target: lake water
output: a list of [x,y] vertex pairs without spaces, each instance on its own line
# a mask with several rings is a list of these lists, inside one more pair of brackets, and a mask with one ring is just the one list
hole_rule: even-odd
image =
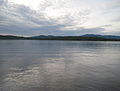
[[120,42],[104,42],[96,41],[98,42],[92,41],[68,41],[36,40],[0,40],[0,91],[120,91]]

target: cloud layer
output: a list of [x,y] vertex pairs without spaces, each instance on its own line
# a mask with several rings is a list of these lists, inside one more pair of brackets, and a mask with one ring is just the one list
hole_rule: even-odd
[[[48,34],[53,35],[80,35],[89,33],[100,34],[119,34],[120,30],[119,29],[120,22],[119,21],[120,13],[117,12],[120,11],[120,9],[118,2],[120,0],[110,0],[108,3],[108,0],[103,0],[98,2],[97,0],[80,0],[82,1],[76,0],[30,0],[32,1],[28,3],[27,4],[28,0],[22,1],[21,2],[17,0],[0,0],[0,34],[13,34],[29,36],[34,35],[39,35],[43,34],[48,35]],[[110,13],[114,12],[114,14]]]

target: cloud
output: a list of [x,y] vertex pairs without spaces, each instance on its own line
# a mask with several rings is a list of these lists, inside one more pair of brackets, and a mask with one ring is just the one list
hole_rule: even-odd
[[[87,33],[101,33],[106,30],[106,28],[112,27],[113,26],[109,24],[111,23],[106,22],[107,18],[98,13],[99,10],[95,10],[93,6],[94,6],[91,2],[95,1],[94,0],[90,1],[88,0],[89,2],[89,4],[88,5],[87,0],[81,0],[82,1],[76,0],[35,0],[36,3],[34,3],[38,6],[32,5],[32,2],[27,3],[26,4],[27,0],[24,1],[19,3],[11,2],[14,1],[19,2],[16,0],[0,0],[0,33],[3,34],[15,34],[31,36],[32,35],[46,34],[59,35],[81,35]],[[38,1],[39,3],[38,5],[37,3]],[[99,26],[101,27],[96,27]],[[91,8],[90,6],[91,4]]]
[[[33,10],[30,8],[24,5],[19,5],[12,3],[9,2],[5,0],[1,0],[3,1],[0,1],[2,4],[0,11],[0,32],[2,33],[6,31],[9,32],[14,33],[19,31],[20,32],[23,34],[23,29],[26,33],[27,30],[29,33],[31,29],[32,31],[33,33],[37,31],[35,30],[33,31],[32,29],[36,29],[37,27],[37,30],[42,31],[48,30],[49,31],[47,32],[56,30],[59,31],[63,28],[67,26],[71,26],[71,24],[74,28],[76,24],[80,24],[80,25],[84,22],[87,15],[89,15],[89,11],[85,9],[86,10],[80,10],[76,8],[74,8],[60,7],[60,5],[53,4],[55,3],[53,2],[49,2],[46,0],[45,1],[41,6],[39,9],[39,11]],[[62,4],[61,5],[65,6],[66,3],[64,1],[60,3]],[[49,12],[50,11],[52,12]]]
[[107,7],[110,9],[116,9],[120,8],[120,0],[112,0],[108,3]]
[[105,27],[112,27],[112,24],[107,24],[105,25],[99,26],[104,28]]
[[120,22],[120,16],[112,20],[112,22]]

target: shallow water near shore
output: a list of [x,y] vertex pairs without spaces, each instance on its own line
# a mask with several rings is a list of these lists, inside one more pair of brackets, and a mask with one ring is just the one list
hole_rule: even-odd
[[120,42],[116,42],[92,41],[66,41],[44,40],[0,40],[0,91],[120,91]]

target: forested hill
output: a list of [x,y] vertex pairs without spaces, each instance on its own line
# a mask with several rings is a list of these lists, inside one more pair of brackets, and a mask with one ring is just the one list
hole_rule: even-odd
[[85,34],[87,35],[77,36],[59,36],[47,35],[43,35],[28,37],[17,36],[9,35],[0,35],[0,39],[15,39],[13,40],[17,39],[16,40],[20,39],[31,40],[73,40],[88,41],[120,41],[120,36],[106,35],[101,35],[89,34]]

